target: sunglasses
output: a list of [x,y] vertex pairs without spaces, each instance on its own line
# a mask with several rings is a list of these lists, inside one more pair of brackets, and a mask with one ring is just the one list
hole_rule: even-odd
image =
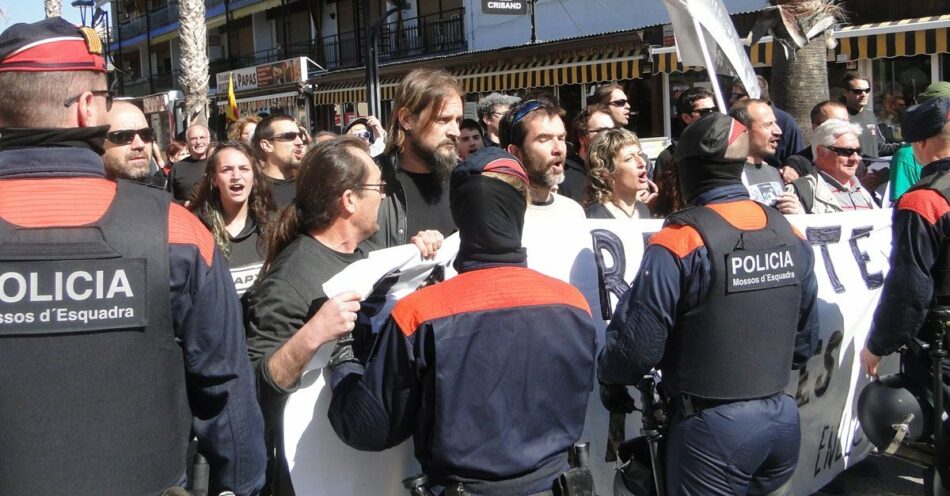
[[[95,96],[104,96],[106,100],[106,110],[108,111],[112,109],[113,100],[115,96],[115,92],[110,90],[89,90],[90,93]],[[67,99],[63,102],[65,107],[69,107],[78,102],[82,96],[82,92],[81,94],[75,96]]]
[[871,90],[869,89],[871,88],[852,88],[848,90],[855,95],[864,94],[869,94]]
[[352,134],[352,135],[365,140],[370,141],[372,137],[372,133],[368,131],[358,131],[350,134]]
[[607,103],[611,106],[618,107],[622,107],[627,105],[629,100],[625,99],[618,99]]
[[712,113],[716,111],[716,107],[708,107],[706,108],[699,109],[695,109],[690,113],[697,114],[700,116],[704,116],[708,114]]
[[303,139],[303,134],[299,132],[287,132],[283,133],[277,134],[267,138],[261,138],[264,139],[279,141],[285,141],[289,142],[294,141],[299,138]]
[[150,143],[155,141],[155,133],[153,129],[147,127],[136,130],[120,130],[107,133],[106,139],[112,143],[118,145],[127,145],[132,143],[137,135],[146,143]]
[[847,148],[824,145],[822,146],[832,152],[841,157],[850,157],[856,154],[860,156],[861,151],[860,148]]

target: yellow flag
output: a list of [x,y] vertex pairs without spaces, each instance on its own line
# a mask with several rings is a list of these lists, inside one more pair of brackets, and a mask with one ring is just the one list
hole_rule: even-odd
[[228,102],[227,119],[230,121],[235,121],[239,120],[239,111],[234,91],[233,76],[229,73],[228,92]]

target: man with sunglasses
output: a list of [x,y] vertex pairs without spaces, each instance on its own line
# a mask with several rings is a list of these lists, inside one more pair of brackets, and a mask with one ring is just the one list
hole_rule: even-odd
[[211,466],[211,493],[232,491],[240,495],[256,494],[263,486],[265,457],[262,421],[245,344],[241,309],[226,263],[200,221],[161,192],[130,181],[108,181],[101,156],[109,104],[103,45],[93,28],[79,28],[56,16],[33,24],[15,24],[0,34],[0,199],[0,273],[4,273],[0,304],[0,368],[0,444],[3,448],[0,494],[158,494],[187,485],[188,445],[194,431]]
[[[901,135],[910,143],[916,161],[925,165],[919,181],[901,197],[894,210],[892,226],[892,248],[890,258],[890,269],[885,279],[880,301],[875,313],[865,346],[859,354],[862,366],[871,377],[878,378],[878,366],[882,357],[901,350],[901,367],[904,378],[932,396],[931,355],[923,343],[931,339],[932,329],[937,322],[927,318],[931,310],[950,303],[950,199],[950,96],[937,96],[908,109],[902,117]],[[943,420],[942,435],[935,439],[935,458],[939,463],[935,468],[941,482],[934,482],[935,488],[942,487],[936,494],[945,494],[950,488],[950,420],[946,412],[938,412]],[[948,384],[948,364],[944,358],[944,384]],[[950,408],[945,400],[944,408]]]
[[[682,124],[682,130],[692,122],[709,113],[717,111],[714,94],[704,87],[694,87],[681,92],[675,104],[678,119]],[[662,151],[656,158],[652,175],[653,181],[659,181],[663,173],[670,168],[676,147],[676,139],[673,143]]]
[[259,122],[252,139],[252,145],[258,155],[265,176],[271,184],[275,202],[280,209],[293,202],[296,195],[296,184],[295,179],[302,159],[306,151],[304,144],[304,137],[300,130],[296,120],[292,116],[285,114],[273,114]]
[[106,117],[109,128],[104,145],[105,152],[102,157],[107,177],[112,180],[126,179],[161,188],[165,187],[165,179],[151,175],[152,150],[155,139],[155,133],[148,125],[144,113],[135,105],[127,101],[116,101]]
[[863,132],[860,139],[862,154],[866,157],[876,158],[880,156],[891,156],[902,143],[886,143],[879,131],[877,118],[868,106],[871,96],[870,80],[859,72],[849,71],[842,77],[841,84],[843,91],[843,102],[847,108],[851,122],[860,126]]
[[186,203],[192,201],[195,188],[204,173],[211,139],[210,131],[205,125],[195,124],[186,129],[186,144],[189,156],[173,165],[169,174],[167,187],[177,202]]
[[829,119],[817,127],[812,138],[812,152],[815,159],[816,171],[798,178],[785,189],[797,193],[805,213],[814,214],[873,209],[878,208],[871,196],[855,177],[861,160],[859,140],[862,130],[857,126],[845,120]]
[[587,156],[590,142],[602,132],[614,128],[614,123],[608,107],[600,104],[590,104],[574,118],[572,125],[577,145],[573,153],[568,155],[564,163],[564,179],[558,187],[558,194],[568,197],[582,205],[584,201],[584,191],[588,178]]

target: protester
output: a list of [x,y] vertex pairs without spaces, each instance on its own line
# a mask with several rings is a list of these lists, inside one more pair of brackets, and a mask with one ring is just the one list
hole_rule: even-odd
[[845,120],[831,119],[820,125],[815,131],[812,138],[815,161],[817,169],[814,173],[804,175],[787,187],[787,191],[796,192],[805,213],[812,214],[873,209],[878,208],[872,197],[861,185],[855,177],[861,161],[859,143],[861,128]]
[[526,223],[543,222],[560,222],[585,218],[583,208],[572,199],[555,193],[557,186],[563,181],[566,152],[566,132],[562,118],[564,111],[545,96],[523,101],[509,111],[501,123],[502,147],[522,162],[528,174],[530,203],[526,216]]
[[276,205],[279,210],[292,203],[296,192],[295,178],[303,156],[305,152],[304,137],[298,126],[296,119],[286,114],[273,114],[263,119],[258,125],[252,138],[252,146],[261,162],[262,169],[266,179],[270,183]]
[[841,85],[843,92],[843,102],[846,106],[852,123],[859,125],[862,129],[861,144],[862,154],[867,157],[876,158],[882,156],[891,156],[902,143],[886,143],[879,132],[877,118],[868,106],[871,96],[870,80],[859,72],[847,71],[842,78]]
[[189,155],[178,162],[174,163],[168,178],[168,188],[177,202],[186,203],[193,199],[193,190],[199,181],[204,171],[209,150],[211,138],[210,132],[206,126],[199,124],[191,125],[186,131],[187,147]]
[[228,131],[228,140],[232,142],[240,142],[250,145],[253,136],[257,126],[261,120],[261,117],[254,115],[249,115],[239,119],[231,124]]
[[[789,184],[801,177],[815,172],[814,157],[811,145],[788,157],[783,161],[779,171],[785,184]],[[815,105],[810,112],[810,124],[813,132],[824,122],[830,119],[849,120],[846,107],[838,101],[825,100]]]
[[615,127],[624,127],[628,126],[631,113],[631,106],[622,86],[615,84],[606,84],[598,87],[591,99],[593,103],[598,103],[608,107]]
[[646,165],[641,155],[639,138],[633,132],[623,129],[611,129],[597,136],[590,145],[589,160],[590,165],[589,180],[586,196],[590,201],[585,211],[588,218],[613,219],[649,219],[651,215],[646,203],[638,199],[642,192],[649,191],[649,180],[647,176]]
[[[343,336],[354,329],[361,295],[353,290],[334,295],[325,295],[321,286],[349,264],[365,257],[366,253],[361,246],[379,227],[376,221],[377,211],[385,195],[385,184],[363,141],[355,137],[344,136],[318,145],[305,156],[301,165],[296,195],[291,206],[283,210],[270,235],[263,277],[247,294],[247,316],[248,352],[257,375],[258,392],[267,427],[268,446],[271,459],[269,478],[273,495],[294,494],[284,456],[282,422],[283,405],[288,395],[297,388],[304,369],[320,346]],[[431,257],[441,244],[441,235],[428,231],[413,238],[423,256]]]
[[226,257],[234,284],[239,296],[244,294],[254,283],[262,267],[266,249],[266,242],[276,210],[269,183],[264,177],[251,148],[243,141],[221,143],[208,160],[205,172],[197,188],[195,200],[188,206],[211,232],[219,249]]
[[[902,119],[902,136],[909,143],[918,162],[926,165],[921,174],[921,180],[902,196],[895,209],[893,218],[890,266],[865,346],[860,353],[862,368],[876,379],[881,358],[907,347],[901,357],[903,375],[913,386],[932,395],[931,351],[919,345],[920,341],[928,341],[927,317],[930,310],[948,304],[950,293],[946,280],[950,231],[950,203],[947,199],[949,194],[950,144],[950,96],[937,96],[907,110]],[[945,402],[942,414],[944,435],[936,438],[935,458],[942,461],[950,459],[950,444],[946,435],[950,426],[946,410],[950,405]],[[935,467],[944,491],[950,490],[950,467],[944,462]],[[948,379],[944,361],[944,383]]]
[[164,187],[164,179],[151,176],[152,146],[155,140],[155,133],[148,125],[143,112],[135,105],[126,101],[116,101],[106,115],[106,123],[110,126],[103,146],[105,151],[102,157],[107,179],[126,179],[157,187]]
[[730,111],[730,115],[744,125],[749,136],[749,155],[742,174],[742,182],[747,186],[751,198],[758,202],[775,208],[785,214],[801,213],[801,206],[796,194],[784,191],[783,181],[777,169],[766,162],[766,158],[774,156],[782,134],[769,103],[763,100],[745,98],[735,103]]
[[478,122],[472,119],[462,119],[460,126],[460,133],[457,144],[458,148],[460,161],[467,160],[471,154],[484,147],[484,142]]
[[448,182],[449,175],[458,162],[457,140],[460,134],[459,125],[463,117],[463,89],[455,77],[443,70],[417,69],[405,76],[397,89],[385,154],[377,158],[386,184],[386,198],[379,212],[379,231],[371,241],[376,247],[387,247],[405,244],[409,241],[409,234],[427,230],[437,230],[445,237],[457,230],[449,208]]
[[344,134],[357,136],[368,143],[371,157],[376,157],[384,153],[387,134],[383,127],[377,118],[373,116],[367,117],[359,117],[350,122],[344,130]]
[[588,150],[590,142],[601,132],[614,128],[614,124],[608,107],[600,104],[591,104],[586,107],[574,118],[572,126],[577,146],[575,151],[567,156],[564,162],[564,179],[558,187],[558,193],[571,199],[580,204],[585,204],[584,192],[588,179]]
[[483,135],[484,147],[499,146],[500,142],[499,126],[502,118],[509,110],[511,106],[515,105],[522,100],[518,97],[494,92],[478,100],[477,113],[478,119],[483,127]]
[[900,120],[906,108],[906,103],[903,92],[903,86],[897,81],[883,84],[881,106],[876,116],[878,123],[878,130],[882,139],[887,143],[903,143],[900,130]]
[[[756,80],[760,90],[759,100],[766,102],[769,106],[774,116],[776,124],[781,132],[774,153],[763,158],[776,169],[780,169],[786,158],[794,154],[805,147],[804,137],[795,119],[788,113],[774,105],[770,98],[768,83],[764,77],[757,75]],[[740,79],[735,80],[729,100],[730,110],[738,103],[748,98],[748,93]]]
[[[500,148],[492,147],[479,151],[453,171],[451,182],[451,211],[459,227],[460,245],[454,264],[459,276],[419,290],[400,300],[379,332],[371,358],[331,361],[329,382],[333,389],[328,419],[340,438],[356,449],[376,451],[392,447],[413,435],[417,457],[433,494],[549,494],[556,478],[568,468],[567,450],[581,438],[592,383],[596,335],[588,305],[582,294],[571,285],[527,268],[527,253],[520,243],[526,207],[527,176],[521,164]],[[575,487],[584,494],[593,494],[593,487]]]
[[[676,101],[675,109],[678,119],[684,127],[708,113],[717,111],[714,94],[703,87],[693,87],[680,93]],[[675,151],[676,144],[675,139],[670,145],[658,154],[653,170],[652,178],[658,182],[669,166]]]
[[[670,217],[665,228],[651,238],[644,253],[637,278],[620,301],[607,329],[606,342],[597,362],[603,404],[612,412],[631,413],[633,403],[624,386],[638,384],[650,369],[659,364],[664,394],[673,402],[663,455],[666,494],[768,494],[791,478],[799,457],[800,433],[798,409],[794,398],[784,393],[791,368],[801,368],[816,348],[818,324],[817,293],[812,248],[779,213],[751,201],[740,179],[750,142],[740,123],[720,113],[711,113],[690,124],[682,133],[676,150],[681,188],[692,207]],[[772,266],[730,262],[764,254],[781,259],[783,279],[766,282]]]
[[[188,444],[193,432],[210,466],[210,493],[257,494],[264,482],[263,429],[245,349],[240,307],[219,252],[202,224],[163,192],[130,181],[107,181],[101,155],[112,94],[108,89],[102,43],[92,28],[78,28],[57,16],[31,24],[15,24],[0,34],[0,179],[1,259],[8,261],[6,272],[45,281],[50,295],[55,277],[63,279],[66,298],[35,293],[15,304],[4,300],[3,310],[40,316],[34,322],[4,325],[0,359],[0,392],[0,443],[4,451],[0,481],[0,494],[160,494],[167,490],[179,494],[188,482]],[[42,318],[47,315],[75,313],[99,318]]]

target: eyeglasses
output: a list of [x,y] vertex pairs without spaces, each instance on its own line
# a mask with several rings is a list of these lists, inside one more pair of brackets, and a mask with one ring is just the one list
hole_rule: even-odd
[[494,111],[489,114],[493,117],[497,117],[499,118],[504,116],[505,114],[505,112],[494,112]]
[[737,100],[748,97],[748,94],[744,93],[735,92],[731,93],[730,98],[732,100]]
[[146,143],[150,143],[155,141],[155,133],[153,129],[147,127],[136,130],[120,130],[107,133],[106,139],[112,143],[118,145],[127,145],[132,143],[137,135]]
[[357,131],[350,134],[352,135],[365,140],[367,141],[371,140],[372,136],[372,133],[368,131]]
[[629,100],[625,99],[617,99],[619,100],[614,100],[607,103],[611,106],[618,107],[623,107],[627,105]]
[[[115,96],[115,92],[108,90],[91,90],[88,92],[95,96],[104,96],[106,100],[106,109],[107,111],[111,110],[113,102]],[[69,107],[78,102],[81,97],[83,93],[81,93],[73,97],[69,98],[64,101],[64,106]]]
[[716,107],[706,107],[708,108],[695,109],[690,113],[694,114],[698,114],[700,117],[712,113],[716,111]]
[[869,89],[871,88],[850,88],[849,91],[854,94],[856,95],[865,94],[869,94],[871,90]]
[[861,151],[860,148],[847,148],[831,146],[827,145],[822,145],[827,149],[832,152],[841,157],[850,157],[856,154],[860,156]]
[[289,142],[294,141],[298,138],[302,138],[303,134],[299,132],[287,132],[283,133],[277,134],[267,138],[261,138],[264,139],[279,141],[285,141]]
[[385,188],[387,183],[382,180],[378,183],[373,183],[363,184],[355,189],[366,190],[370,190],[377,191],[381,195],[385,196]]
[[590,129],[587,134],[599,134],[599,133],[613,129],[613,127],[599,127],[601,128]]

